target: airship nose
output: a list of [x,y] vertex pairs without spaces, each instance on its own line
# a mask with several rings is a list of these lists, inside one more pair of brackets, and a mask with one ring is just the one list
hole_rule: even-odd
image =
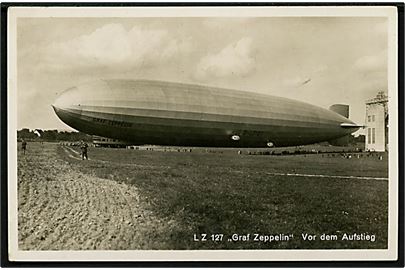
[[59,95],[52,106],[53,109],[58,117],[64,122],[69,125],[72,121],[72,117],[76,116],[81,115],[81,109],[80,105],[81,101],[81,95],[77,88],[73,87],[66,90]]
[[59,95],[52,106],[55,108],[66,110],[64,109],[72,109],[77,107],[80,106],[81,98],[78,88],[74,87],[66,90]]

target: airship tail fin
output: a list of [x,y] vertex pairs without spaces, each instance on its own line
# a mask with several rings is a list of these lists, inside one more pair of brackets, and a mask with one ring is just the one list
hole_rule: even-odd
[[[349,118],[349,105],[343,104],[334,104],[329,107],[329,110],[341,115],[346,118]],[[350,140],[350,134],[348,134],[348,135],[328,141],[330,145],[339,146],[346,146],[349,144]],[[357,129],[363,127],[354,123],[348,123],[350,122],[346,123],[341,123],[340,126],[345,129]]]
[[349,105],[341,104],[334,104],[329,107],[329,111],[330,110],[339,114],[347,118],[349,118]]

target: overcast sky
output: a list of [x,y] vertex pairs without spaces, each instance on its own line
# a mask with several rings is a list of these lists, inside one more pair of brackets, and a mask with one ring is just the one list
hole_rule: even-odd
[[303,101],[326,108],[335,103],[350,104],[350,118],[361,125],[365,119],[365,100],[374,97],[379,90],[387,91],[387,19],[382,17],[367,18],[335,17],[281,17],[275,18],[236,18],[232,19],[210,18],[19,18],[17,32],[18,128],[72,130],[57,118],[51,107],[58,94],[67,88],[97,79],[109,78],[148,79],[195,83],[269,94]]

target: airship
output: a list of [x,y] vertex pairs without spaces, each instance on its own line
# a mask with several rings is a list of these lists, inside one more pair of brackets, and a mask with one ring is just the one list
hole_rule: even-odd
[[110,79],[95,81],[67,89],[60,94],[52,106],[57,116],[66,124],[72,128],[85,133],[128,142],[128,144],[139,145],[193,146],[198,147],[248,147],[252,148],[294,146],[310,144],[338,139],[356,131],[361,127],[348,119],[348,110],[346,105],[335,105],[328,109],[291,99],[244,91],[190,84],[148,80],[133,80]]

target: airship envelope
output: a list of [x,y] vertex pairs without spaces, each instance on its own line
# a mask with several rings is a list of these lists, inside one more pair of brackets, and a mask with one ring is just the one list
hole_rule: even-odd
[[101,80],[68,89],[58,97],[53,106],[56,114],[64,123],[77,130],[88,134],[117,139],[138,145],[145,144],[187,146],[222,147],[269,147],[269,141],[272,147],[302,145],[331,140],[342,137],[357,130],[359,126],[345,117],[333,111],[295,100],[256,93],[197,85],[145,80]]

